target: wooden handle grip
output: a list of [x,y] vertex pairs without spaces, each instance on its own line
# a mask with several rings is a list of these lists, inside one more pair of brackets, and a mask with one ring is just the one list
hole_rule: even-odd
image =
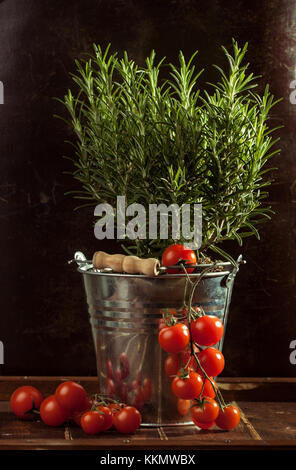
[[159,274],[159,269],[160,263],[157,259],[153,258],[142,259],[138,257],[134,256],[126,256],[123,261],[123,271],[130,274],[134,274],[138,273],[143,274],[150,276],[155,276]]
[[144,274],[150,276],[155,276],[159,274],[159,270],[160,262],[156,258],[152,258],[142,259],[136,256],[127,256],[119,254],[111,255],[104,252],[99,251],[94,253],[92,261],[94,268],[99,269],[110,268],[114,271],[120,273],[125,272],[129,274]]
[[118,254],[112,255],[106,253],[101,251],[99,251],[94,253],[92,263],[93,261],[93,266],[98,269],[110,268],[116,272],[123,272],[122,263],[123,265],[123,260],[125,257],[125,255]]

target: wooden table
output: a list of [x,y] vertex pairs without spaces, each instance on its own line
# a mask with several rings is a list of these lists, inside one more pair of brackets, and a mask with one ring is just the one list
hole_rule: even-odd
[[56,450],[60,449],[91,450],[130,450],[145,449],[162,450],[233,449],[273,449],[296,450],[296,378],[220,378],[219,385],[225,400],[229,402],[235,402],[241,410],[241,421],[237,428],[232,431],[222,431],[217,428],[210,430],[200,430],[194,426],[185,426],[150,428],[145,427],[141,428],[133,435],[123,435],[111,429],[105,433],[95,437],[86,435],[80,428],[74,425],[67,425],[56,428],[52,428],[45,425],[40,421],[29,422],[17,419],[9,409],[9,398],[12,392],[20,385],[29,384],[38,387],[45,396],[52,393],[60,382],[65,379],[78,380],[84,385],[89,393],[95,393],[97,389],[97,379],[86,377],[0,377],[0,450],[31,450],[41,449]]

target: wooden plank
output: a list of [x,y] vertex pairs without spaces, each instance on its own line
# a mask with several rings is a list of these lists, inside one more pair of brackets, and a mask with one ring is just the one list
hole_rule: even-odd
[[[186,450],[195,449],[264,449],[268,448],[277,449],[296,449],[296,411],[295,392],[291,402],[281,401],[285,396],[286,390],[295,391],[296,380],[247,378],[241,379],[236,378],[220,381],[223,396],[234,397],[251,396],[251,400],[239,400],[236,404],[241,410],[241,422],[233,431],[223,431],[215,427],[210,430],[200,430],[195,426],[142,427],[132,435],[122,435],[113,429],[106,432],[97,437],[87,435],[77,426],[71,423],[57,428],[48,427],[39,420],[32,422],[19,420],[11,413],[8,401],[0,401],[0,449],[79,449],[83,450],[98,449],[142,449],[182,449]],[[98,382],[96,377],[0,377],[0,399],[4,397],[8,400],[13,390],[17,387],[25,383],[37,386],[45,395],[53,392],[58,384],[64,380],[70,380],[80,381],[90,393],[95,393]],[[274,393],[278,393],[277,401],[270,401]]]
[[[221,377],[217,382],[226,401],[228,402],[233,400],[242,401],[295,401],[296,395],[296,378],[227,378]],[[17,387],[25,384],[29,384],[39,388],[45,396],[53,393],[55,389],[62,381],[69,380],[73,380],[82,383],[90,394],[98,393],[98,381],[97,377],[40,377],[20,376],[16,377],[12,376],[6,377],[1,376],[0,379],[0,400],[8,400],[13,392]]]

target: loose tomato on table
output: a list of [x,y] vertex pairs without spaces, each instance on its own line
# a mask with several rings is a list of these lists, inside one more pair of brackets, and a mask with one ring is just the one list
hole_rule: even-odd
[[131,406],[126,406],[119,411],[113,415],[113,422],[114,426],[119,432],[124,433],[132,433],[138,429],[141,424],[142,420],[141,414],[135,407]]
[[201,346],[213,346],[219,342],[223,335],[224,328],[222,323],[219,318],[213,315],[204,315],[191,322],[191,332],[192,340]]
[[226,430],[230,430],[235,428],[238,424],[240,420],[240,412],[238,408],[232,405],[228,405],[222,410],[220,410],[219,414],[215,421],[215,424],[221,429]]
[[31,419],[33,415],[33,410],[39,409],[40,406],[43,400],[43,396],[39,390],[32,386],[25,385],[17,388],[11,396],[10,401],[10,405],[11,409],[15,415],[22,419],[27,420]]
[[171,353],[176,353],[180,352],[185,349],[188,345],[190,340],[190,335],[188,327],[182,323],[176,323],[178,324],[161,329],[158,336],[159,344],[166,352]]
[[51,426],[59,426],[63,424],[69,417],[69,410],[61,406],[57,399],[55,395],[51,395],[44,400],[41,404],[40,409],[40,417],[45,424]]
[[197,356],[201,366],[197,372],[203,376],[203,368],[205,372],[209,377],[214,377],[218,375],[223,371],[225,363],[224,357],[222,353],[217,349],[212,347],[209,347],[199,352]]
[[71,419],[79,426],[81,426],[81,418],[84,413],[91,410],[95,402],[96,401],[91,398],[87,398],[85,404],[81,410],[74,410],[71,414]]
[[[195,252],[191,249],[187,248],[180,244],[176,244],[168,247],[166,249],[163,253],[162,258],[162,265],[167,267],[169,266],[173,266],[177,265],[180,260],[183,260],[185,265],[186,262],[190,264],[196,264],[197,260]],[[176,274],[184,271],[181,267],[179,268],[166,269],[168,274]],[[186,268],[187,273],[192,273],[194,270],[194,268],[190,268]]]
[[104,430],[105,418],[104,412],[95,410],[91,411],[89,411],[83,414],[81,418],[81,426],[84,431],[88,434],[97,434],[103,431]]
[[172,390],[175,395],[179,398],[191,400],[198,397],[202,389],[203,381],[200,375],[192,371],[188,373],[188,377],[183,378],[178,376],[173,379],[172,384]]
[[61,406],[66,409],[70,412],[82,410],[85,406],[87,399],[87,395],[86,391],[83,386],[82,386],[76,382],[72,381],[65,381],[58,386],[55,392],[56,399]]

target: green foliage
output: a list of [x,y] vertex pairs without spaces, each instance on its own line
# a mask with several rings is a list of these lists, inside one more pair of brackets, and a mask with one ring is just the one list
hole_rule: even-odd
[[[267,196],[266,187],[271,183],[268,173],[272,168],[265,166],[269,159],[279,151],[272,148],[278,139],[274,139],[267,123],[272,108],[276,103],[267,86],[262,97],[255,93],[256,79],[243,62],[247,48],[247,44],[242,48],[233,40],[233,55],[223,48],[228,64],[227,72],[216,66],[220,77],[218,83],[211,85],[212,93],[198,90],[198,81],[201,71],[197,71],[194,64],[197,52],[187,62],[180,50],[178,67],[169,63],[169,79],[161,80],[160,73],[164,64],[164,59],[156,63],[154,50],[146,60],[146,67],[139,67],[125,52],[122,59],[110,53],[110,46],[104,51],[98,46],[94,45],[94,55],[83,61],[76,61],[77,72],[72,76],[78,90],[74,95],[70,89],[63,101],[70,115],[69,123],[75,134],[74,142],[75,154],[72,158],[74,166],[73,177],[80,182],[80,189],[72,192],[75,198],[84,200],[83,206],[107,202],[116,208],[116,195],[126,196],[127,205],[140,202],[145,208],[150,203],[178,204],[180,208],[185,204],[203,203],[203,242],[200,252],[206,254],[209,249],[223,256],[223,252],[217,245],[225,240],[234,239],[241,245],[244,237],[254,235],[259,238],[258,225],[270,217],[271,210],[265,203]],[[165,246],[174,240],[129,240],[129,248],[144,256],[159,256]]]

